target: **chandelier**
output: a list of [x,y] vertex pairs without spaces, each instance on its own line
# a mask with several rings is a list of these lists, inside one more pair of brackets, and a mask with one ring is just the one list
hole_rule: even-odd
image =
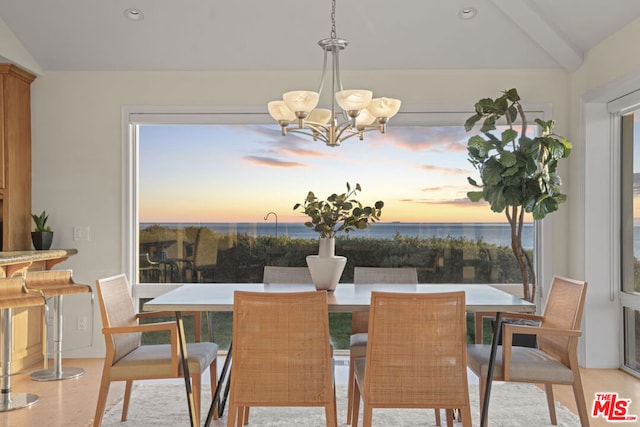
[[[388,120],[399,111],[401,100],[389,98],[374,98],[371,90],[344,90],[340,79],[339,54],[348,44],[347,40],[336,37],[335,14],[336,1],[332,0],[331,25],[330,38],[322,39],[318,43],[324,52],[324,63],[318,92],[297,90],[284,93],[282,100],[268,102],[268,111],[281,127],[283,137],[289,132],[303,134],[324,142],[329,146],[338,146],[343,141],[356,135],[363,141],[363,133],[376,130],[384,134]],[[331,90],[334,95],[331,99],[331,109],[316,108],[322,92],[327,69],[328,57],[331,56],[332,66]],[[341,109],[340,114],[344,120],[340,124],[336,115],[336,102]],[[287,128],[291,123],[297,121],[297,127]]]

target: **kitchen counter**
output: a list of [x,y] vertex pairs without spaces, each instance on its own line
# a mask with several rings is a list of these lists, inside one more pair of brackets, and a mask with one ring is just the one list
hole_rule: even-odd
[[10,251],[0,251],[0,277],[11,277],[18,274],[21,274],[28,269],[33,263],[40,262],[44,262],[44,270],[48,270],[57,264],[65,260],[69,257],[78,253],[77,249],[55,249],[51,250]]

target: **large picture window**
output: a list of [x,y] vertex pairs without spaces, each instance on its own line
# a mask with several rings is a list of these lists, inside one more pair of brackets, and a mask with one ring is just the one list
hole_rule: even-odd
[[[229,282],[261,282],[264,266],[304,266],[306,255],[318,253],[318,235],[304,224],[307,218],[292,208],[312,191],[321,198],[346,191],[346,182],[363,187],[357,198],[367,205],[382,199],[385,204],[380,221],[365,230],[359,230],[338,237],[335,251],[349,259],[341,281],[352,282],[354,266],[417,267],[420,283],[495,283],[518,294],[521,287],[520,273],[510,247],[510,229],[503,214],[492,213],[487,204],[470,202],[465,193],[471,189],[466,177],[476,177],[476,172],[467,160],[466,144],[469,136],[461,125],[470,113],[439,113],[399,116],[385,134],[366,134],[364,141],[348,140],[336,148],[295,135],[282,136],[278,127],[253,119],[253,123],[241,123],[214,116],[203,120],[203,115],[132,115],[130,130],[132,164],[131,231],[132,275],[137,297],[148,298],[161,294],[176,283]],[[530,218],[522,241],[535,259],[535,229]]]

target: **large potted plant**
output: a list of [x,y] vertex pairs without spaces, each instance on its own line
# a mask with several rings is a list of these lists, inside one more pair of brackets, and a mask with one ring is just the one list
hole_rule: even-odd
[[351,231],[358,229],[365,229],[380,218],[384,202],[378,200],[373,207],[365,206],[353,197],[362,190],[358,182],[353,189],[347,181],[346,187],[347,191],[340,194],[334,193],[325,200],[319,200],[313,192],[309,191],[303,203],[296,203],[292,209],[296,210],[302,208],[304,212],[310,219],[304,224],[320,234],[318,255],[311,255],[307,257],[307,263],[316,288],[334,291],[346,264],[346,258],[341,256],[335,256],[335,237],[340,232],[347,234]]
[[[553,133],[554,121],[534,120],[539,127],[539,135],[532,137],[527,135],[528,123],[516,89],[509,89],[496,99],[484,98],[475,103],[475,114],[468,118],[464,125],[467,132],[471,131],[478,122],[482,121],[480,133],[471,137],[468,141],[468,159],[479,172],[481,182],[468,178],[469,183],[480,190],[467,192],[469,199],[475,202],[486,200],[493,212],[504,212],[511,229],[511,247],[520,268],[524,298],[529,301],[534,302],[536,294],[536,277],[531,258],[522,246],[522,235],[525,213],[531,213],[534,220],[541,220],[548,214],[557,210],[560,204],[566,200],[566,195],[560,192],[561,180],[557,173],[558,160],[569,156],[572,146],[564,137]],[[496,125],[499,120],[506,120],[506,129],[497,133]]]
[[36,250],[48,250],[51,246],[53,237],[53,233],[50,227],[46,225],[48,218],[46,211],[42,211],[41,215],[33,214],[31,215],[33,220],[35,224],[35,228],[31,235],[33,245]]

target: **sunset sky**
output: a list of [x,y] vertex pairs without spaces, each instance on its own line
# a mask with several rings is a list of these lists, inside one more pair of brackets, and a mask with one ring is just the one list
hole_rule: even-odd
[[292,209],[295,203],[302,202],[310,189],[320,198],[346,191],[345,183],[360,183],[363,191],[356,196],[364,205],[371,205],[380,199],[385,202],[381,222],[505,222],[504,214],[493,214],[486,203],[471,203],[465,195],[471,188],[466,177],[477,175],[467,160],[466,145],[469,136],[462,126],[438,127],[389,127],[385,135],[375,132],[366,133],[364,142],[352,137],[337,148],[292,134],[282,137],[278,125],[149,125],[140,127],[139,222],[262,222],[267,212],[276,212],[280,222],[301,222],[307,220],[305,215]]

